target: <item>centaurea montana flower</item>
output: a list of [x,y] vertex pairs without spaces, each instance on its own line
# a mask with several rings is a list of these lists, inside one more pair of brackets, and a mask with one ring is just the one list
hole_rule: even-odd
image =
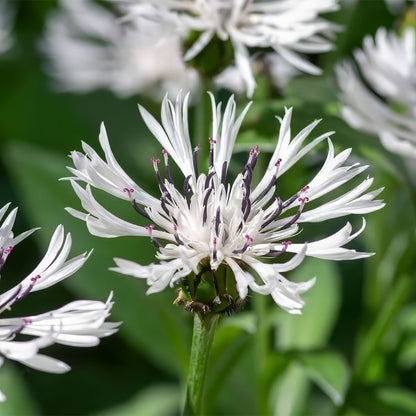
[[394,31],[387,32],[386,28],[380,28],[377,32],[374,39],[370,36],[366,36],[363,43],[363,49],[357,49],[354,53],[359,72],[354,67],[353,63],[347,60],[336,66],[336,74],[341,93],[340,98],[342,105],[341,115],[354,128],[378,135],[381,142],[387,150],[408,158],[416,158],[416,59],[415,30],[408,27],[400,38]]
[[[342,247],[363,232],[366,223],[354,234],[349,223],[335,233],[323,239],[307,243],[292,243],[289,239],[299,234],[299,223],[318,222],[351,214],[364,214],[381,208],[384,204],[375,198],[382,189],[366,192],[374,180],[370,177],[341,195],[312,209],[307,209],[308,203],[342,186],[367,168],[356,163],[344,166],[351,150],[345,150],[336,155],[328,133],[319,136],[304,146],[305,141],[319,121],[313,122],[292,138],[290,126],[292,110],[287,109],[282,120],[277,144],[263,177],[257,184],[253,185],[253,174],[259,154],[258,146],[252,149],[242,172],[230,183],[227,172],[236,138],[249,104],[236,118],[236,102],[230,98],[223,113],[211,94],[212,114],[212,134],[210,140],[208,173],[199,173],[197,159],[199,147],[192,149],[188,126],[188,96],[179,95],[174,104],[165,96],[161,111],[162,125],[141,106],[140,111],[147,126],[162,146],[164,179],[159,169],[159,159],[152,159],[161,194],[159,198],[153,197],[136,184],[119,165],[111,150],[104,125],[101,126],[99,140],[105,155],[103,160],[88,144],[83,143],[84,154],[75,150],[70,154],[75,166],[68,169],[74,176],[70,179],[86,213],[70,208],[66,209],[73,215],[85,221],[90,233],[103,237],[132,236],[149,236],[157,248],[157,257],[161,263],[144,266],[128,260],[117,258],[115,271],[147,280],[149,293],[159,292],[168,286],[182,286],[177,300],[191,310],[230,312],[246,298],[249,289],[262,294],[271,294],[275,302],[290,313],[299,313],[304,303],[299,296],[314,284],[314,279],[301,283],[289,282],[281,274],[298,266],[306,256],[336,260],[358,259],[372,255]],[[324,164],[312,180],[292,195],[285,199],[275,195],[277,179],[324,139],[328,141],[328,154]],[[92,186],[131,203],[137,212],[149,221],[149,225],[141,226],[122,220],[107,210],[93,197]],[[183,192],[175,186],[169,167],[169,158],[173,159],[184,175]],[[285,253],[296,253],[291,259],[283,263],[267,263],[261,260],[277,258]],[[82,187],[78,182],[86,182],[86,188]]]
[[187,62],[200,54],[215,37],[222,42],[230,41],[233,49],[235,64],[244,80],[248,97],[252,96],[256,83],[250,65],[250,49],[272,50],[301,71],[318,75],[322,71],[299,54],[322,53],[332,49],[331,37],[340,27],[319,17],[320,13],[330,12],[338,9],[337,0],[275,0],[269,1],[237,0],[157,0],[150,2],[143,0],[121,1],[125,15],[124,20],[131,21],[137,18],[146,18],[152,21],[160,22],[180,35],[185,43],[194,33],[200,34],[197,39],[186,51],[184,57]]
[[[53,373],[66,373],[70,368],[66,363],[51,357],[41,354],[39,350],[55,343],[79,347],[89,347],[97,345],[101,337],[108,336],[116,332],[118,323],[104,322],[110,313],[113,303],[110,296],[106,303],[98,301],[86,300],[74,301],[58,309],[37,315],[20,317],[9,317],[0,319],[0,367],[6,358],[14,360],[38,370]],[[71,237],[69,233],[65,237],[64,228],[60,225],[56,229],[51,239],[46,253],[41,261],[32,272],[18,284],[0,295],[0,313],[10,309],[12,305],[26,297],[29,293],[47,288],[70,276],[80,269],[88,258],[90,253],[86,253],[67,259],[71,248]],[[21,241],[37,229],[31,229],[15,237],[12,230],[17,212],[17,208],[13,209],[2,222],[10,204],[6,204],[0,210],[0,272],[13,248]],[[15,340],[20,334],[35,337],[29,340]],[[0,402],[5,400],[4,394],[0,392]]]

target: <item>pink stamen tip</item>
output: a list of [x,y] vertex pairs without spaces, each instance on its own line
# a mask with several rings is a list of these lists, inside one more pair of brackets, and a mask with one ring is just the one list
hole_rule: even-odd
[[214,245],[218,244],[217,243],[217,239],[218,238],[214,237],[213,242]]
[[281,244],[283,245],[286,250],[288,246],[292,244],[292,242],[290,241],[283,241]]
[[253,238],[250,236],[246,234],[245,237],[245,238],[247,242],[247,243],[251,243],[253,242]]
[[4,250],[4,255],[6,255],[10,254],[11,250],[12,252],[13,246],[9,246],[5,249]]
[[215,141],[212,137],[209,137],[209,141],[211,146],[216,143],[216,139]]
[[153,164],[154,168],[157,169],[157,165],[160,163],[160,159],[152,157],[151,156],[150,160]]
[[152,223],[151,225],[148,225],[144,227],[148,230],[148,232],[150,237],[152,237],[152,232],[155,227]]
[[162,153],[164,156],[168,156],[169,155],[167,151],[164,149],[162,149]]
[[28,318],[22,318],[22,319],[24,325],[28,325],[32,323],[32,320]]
[[176,232],[178,228],[176,224],[173,224],[173,228],[175,232]]
[[134,193],[134,189],[130,188],[126,188],[128,187],[124,188],[123,191],[127,193],[130,199],[131,197],[132,199],[132,194]]
[[282,159],[280,158],[278,159],[277,160],[275,164],[276,167],[279,167],[281,163]]
[[303,197],[302,199],[302,197],[298,199],[298,201],[304,204],[309,201],[309,198],[307,197]]
[[309,190],[310,188],[310,186],[308,185],[304,187],[301,189],[301,192],[305,192]]
[[31,281],[31,282],[35,283],[38,279],[40,279],[41,276],[39,275],[37,275],[35,276],[30,279]]

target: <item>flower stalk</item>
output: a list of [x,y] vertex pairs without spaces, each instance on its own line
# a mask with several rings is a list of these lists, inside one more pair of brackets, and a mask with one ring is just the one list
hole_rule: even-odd
[[201,413],[203,390],[206,376],[210,352],[219,316],[218,314],[210,314],[194,313],[194,324],[191,351],[187,381],[185,402],[183,416],[200,415]]

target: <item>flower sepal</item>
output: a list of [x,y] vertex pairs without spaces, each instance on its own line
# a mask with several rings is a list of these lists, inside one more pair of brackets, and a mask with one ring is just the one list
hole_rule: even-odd
[[209,268],[204,268],[197,274],[192,273],[181,282],[174,304],[183,305],[187,311],[193,313],[208,314],[212,313],[229,315],[236,311],[241,310],[245,303],[245,299],[240,299],[232,273],[225,265],[222,265],[215,271]]

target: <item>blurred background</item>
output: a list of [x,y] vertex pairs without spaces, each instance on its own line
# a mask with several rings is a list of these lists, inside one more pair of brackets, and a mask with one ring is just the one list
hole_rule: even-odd
[[[156,95],[120,92],[102,85],[85,92],[62,87],[53,76],[45,39],[48,18],[62,6],[51,0],[7,1],[11,45],[0,56],[0,206],[10,201],[20,208],[15,233],[34,227],[42,228],[14,249],[0,282],[2,292],[20,281],[40,259],[57,224],[61,223],[73,235],[73,254],[94,248],[93,256],[76,275],[47,290],[34,293],[13,309],[13,316],[40,313],[75,299],[106,300],[111,290],[114,294],[113,321],[124,321],[119,333],[103,340],[98,347],[83,350],[58,345],[48,348],[49,354],[68,363],[73,370],[63,376],[42,373],[9,361],[0,369],[0,385],[8,400],[0,405],[1,415],[133,415],[179,415],[190,346],[192,316],[173,304],[175,293],[173,289],[147,297],[145,282],[110,272],[114,257],[121,257],[145,264],[153,261],[155,249],[147,239],[123,238],[105,240],[91,236],[82,222],[71,217],[63,208],[79,208],[79,203],[68,182],[58,180],[68,175],[69,151],[80,150],[82,139],[97,150],[99,125],[104,120],[116,158],[134,180],[150,192],[159,192],[149,157],[160,155],[160,147],[144,126],[137,110],[138,102],[158,117],[160,104]],[[259,143],[265,161],[278,136],[275,115],[283,115],[285,106],[294,106],[292,131],[297,132],[317,118],[323,118],[315,134],[336,130],[333,140],[337,150],[353,147],[352,157],[370,166],[368,173],[376,179],[374,188],[385,187],[382,197],[387,204],[384,209],[366,216],[368,228],[352,245],[358,250],[377,252],[372,258],[354,262],[335,262],[309,259],[286,277],[301,281],[317,275],[317,283],[304,297],[306,305],[302,316],[291,316],[278,309],[271,299],[250,298],[244,313],[222,319],[215,341],[207,383],[207,414],[259,414],[265,401],[276,415],[325,415],[416,414],[416,318],[415,277],[416,183],[407,162],[383,148],[376,136],[352,129],[339,117],[338,90],[333,70],[334,64],[361,46],[364,36],[374,34],[378,28],[397,29],[403,22],[408,3],[376,1],[343,2],[339,11],[326,15],[327,19],[342,25],[344,30],[336,35],[334,51],[313,58],[314,63],[325,70],[322,76],[297,75],[278,88],[260,80],[253,105],[241,129],[236,160],[245,163],[248,148]],[[291,173],[291,182],[302,183],[321,165],[326,155],[325,146]],[[108,206],[132,221],[137,220],[128,204],[101,196]],[[341,220],[313,226],[311,233],[315,239],[339,228],[346,222]],[[191,131],[198,129],[198,110],[191,108]],[[272,353],[262,357],[259,330]],[[208,105],[208,97],[195,93],[194,104]],[[268,317],[260,329],[257,324],[257,313]],[[225,100],[230,93],[221,88],[216,94]],[[293,185],[283,177],[282,189],[293,189]],[[242,108],[248,100],[242,94],[238,99]],[[362,219],[350,219],[357,230]],[[96,3],[109,11],[113,4]]]

